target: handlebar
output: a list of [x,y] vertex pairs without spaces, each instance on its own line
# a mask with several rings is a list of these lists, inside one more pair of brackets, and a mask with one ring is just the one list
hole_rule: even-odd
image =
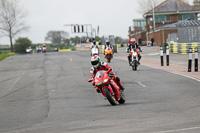
[[88,82],[92,82],[93,80],[94,79],[89,79]]
[[113,70],[111,67],[108,71],[106,71],[107,74]]

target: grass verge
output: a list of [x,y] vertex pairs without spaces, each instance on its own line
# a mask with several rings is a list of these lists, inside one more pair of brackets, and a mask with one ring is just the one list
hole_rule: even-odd
[[1,61],[10,56],[15,55],[15,53],[6,53],[4,54],[0,54],[0,61]]

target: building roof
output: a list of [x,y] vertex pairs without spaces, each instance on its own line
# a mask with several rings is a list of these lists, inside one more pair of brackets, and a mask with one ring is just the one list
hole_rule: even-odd
[[200,26],[200,21],[190,20],[185,20],[181,21],[175,24],[177,28],[178,27],[189,27],[196,26]]
[[133,19],[133,21],[145,21],[145,19],[143,18],[139,19]]
[[167,29],[171,28],[184,27],[199,26],[200,26],[200,21],[190,20],[183,20],[172,24],[168,24],[157,28],[155,30]]
[[[177,13],[182,12],[199,12],[199,10],[198,10],[194,7],[186,3],[185,3],[181,0],[167,0],[165,1],[154,8],[154,12],[156,13],[160,13],[175,12]],[[151,9],[151,10],[144,14],[147,15],[153,14],[153,9]]]
[[155,30],[165,29],[172,28],[176,28],[176,26],[174,22],[173,24],[169,24],[156,28]]

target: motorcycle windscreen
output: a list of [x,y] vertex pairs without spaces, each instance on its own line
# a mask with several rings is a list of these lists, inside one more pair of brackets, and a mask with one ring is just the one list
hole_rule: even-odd
[[104,74],[106,71],[102,70],[101,70],[97,72],[95,78],[101,78]]
[[92,51],[93,54],[98,54],[98,49],[97,48],[93,48]]
[[104,79],[104,77],[103,77],[106,71],[102,70],[101,70],[97,72],[95,78],[95,84],[100,85],[99,83],[103,81]]

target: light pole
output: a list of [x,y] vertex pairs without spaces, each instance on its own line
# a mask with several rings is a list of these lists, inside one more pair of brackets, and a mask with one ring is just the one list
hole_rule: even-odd
[[154,11],[155,5],[155,1],[153,0],[153,20],[154,32],[155,30],[155,9]]
[[155,6],[155,1],[153,0],[153,30],[154,38],[153,38],[155,42],[155,8],[154,10]]

